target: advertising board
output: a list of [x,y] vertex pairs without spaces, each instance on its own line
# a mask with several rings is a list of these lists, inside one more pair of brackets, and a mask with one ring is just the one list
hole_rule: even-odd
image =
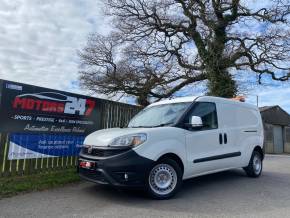
[[10,140],[8,156],[9,159],[18,159],[61,156],[68,156],[77,155],[82,144],[85,136],[94,131],[100,129],[101,123],[101,107],[100,109],[101,100],[96,98],[34,86],[8,81],[2,80],[0,83],[0,103],[0,133],[10,133],[9,142]]

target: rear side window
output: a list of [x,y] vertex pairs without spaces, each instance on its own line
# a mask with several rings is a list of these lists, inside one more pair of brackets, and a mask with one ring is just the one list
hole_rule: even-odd
[[[190,112],[187,115],[184,121],[184,123],[189,123],[192,116],[197,116],[201,117],[204,126],[203,127],[198,129],[199,130],[207,130],[214,129],[218,128],[218,123],[216,107],[215,103],[205,102],[196,102],[194,105],[194,106]],[[193,129],[191,130],[195,130],[197,129]]]

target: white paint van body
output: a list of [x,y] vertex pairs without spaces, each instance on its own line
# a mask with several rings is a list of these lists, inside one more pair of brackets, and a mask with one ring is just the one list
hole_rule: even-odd
[[217,124],[214,128],[203,130],[191,130],[178,125],[147,128],[116,128],[97,131],[89,135],[85,140],[84,145],[101,146],[109,146],[114,139],[118,137],[133,134],[146,134],[146,141],[140,145],[132,148],[139,156],[149,159],[155,162],[164,155],[173,154],[179,158],[183,165],[183,179],[186,179],[198,176],[235,168],[246,167],[249,163],[253,150],[258,148],[262,151],[264,138],[263,131],[263,125],[259,110],[256,106],[241,102],[217,97],[201,96],[203,97],[187,97],[161,101],[150,105],[144,110],[158,105],[173,104],[188,102],[193,104],[202,103],[211,103],[215,105],[217,117]]

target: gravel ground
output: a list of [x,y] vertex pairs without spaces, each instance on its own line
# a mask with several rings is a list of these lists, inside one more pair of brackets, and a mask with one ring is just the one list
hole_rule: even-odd
[[119,191],[109,187],[105,187],[86,182],[81,183],[50,190],[25,194],[6,199],[0,200],[0,217],[113,217],[223,217],[290,217],[290,156],[267,156],[264,163],[264,170],[262,176],[257,179],[248,178],[242,170],[234,170],[201,177],[189,180],[184,182],[182,190],[175,198],[164,201],[150,200],[144,193],[136,191]]

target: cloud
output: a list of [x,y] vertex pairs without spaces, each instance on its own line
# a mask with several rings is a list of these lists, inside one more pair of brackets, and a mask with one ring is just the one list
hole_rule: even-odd
[[0,20],[1,24],[0,31],[0,78],[42,86],[59,89],[80,92],[80,88],[74,84],[78,77],[78,62],[77,49],[83,48],[89,33],[97,31],[105,31],[106,28],[103,21],[102,12],[102,4],[96,0],[76,1],[78,0],[62,0],[58,1],[50,0],[36,0],[32,1],[20,0],[8,1],[10,0],[2,0],[0,11]]
[[[109,30],[109,26],[102,13],[103,6],[100,0],[34,0],[30,1],[22,0],[2,0],[0,8],[0,78],[15,81],[52,88],[80,93],[86,93],[78,86],[78,62],[77,49],[81,49],[85,44],[89,33],[98,32],[105,32]],[[269,80],[265,80],[271,86],[260,86],[254,85],[247,90],[248,102],[255,103],[255,95],[259,95],[260,105],[280,105],[290,113],[290,88],[289,83],[273,83]],[[185,88],[176,94],[177,96],[205,94],[205,86],[203,82],[201,87],[193,88],[189,86]],[[131,104],[135,101],[131,98],[126,98]],[[260,1],[256,0],[252,2],[257,6]],[[249,26],[239,27],[248,30]],[[251,28],[257,28],[257,26],[250,24]],[[247,80],[253,84],[253,78]],[[244,82],[249,77],[244,76]]]
[[256,96],[258,96],[259,100],[259,106],[265,106],[278,105],[280,106],[289,113],[290,113],[290,97],[289,99],[290,93],[290,87],[280,86],[281,87],[277,87],[261,88],[263,87],[258,88],[251,93],[252,94],[247,96],[249,97],[247,98],[249,103],[256,104]]

